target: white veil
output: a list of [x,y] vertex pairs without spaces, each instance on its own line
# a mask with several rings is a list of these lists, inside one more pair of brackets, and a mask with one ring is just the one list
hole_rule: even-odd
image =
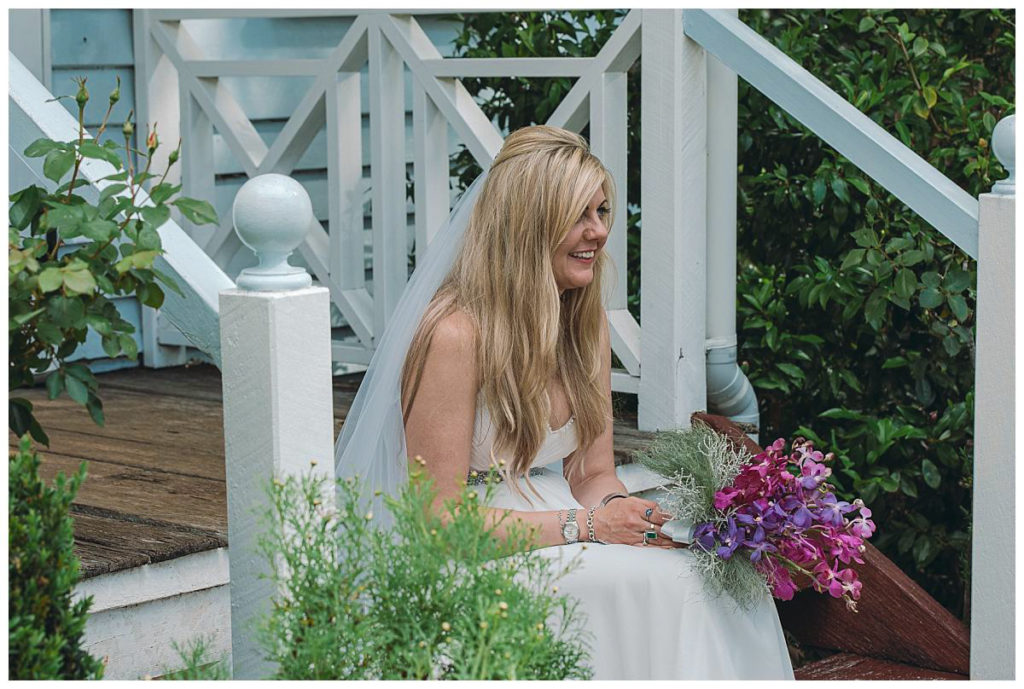
[[369,498],[377,492],[393,496],[408,477],[408,472],[401,398],[401,374],[407,351],[424,312],[454,262],[477,197],[487,175],[486,171],[477,178],[456,202],[449,217],[417,265],[379,341],[338,438],[335,454],[335,471],[338,478],[357,476],[360,480],[364,496],[373,500],[372,510],[386,523],[391,520],[380,497]]

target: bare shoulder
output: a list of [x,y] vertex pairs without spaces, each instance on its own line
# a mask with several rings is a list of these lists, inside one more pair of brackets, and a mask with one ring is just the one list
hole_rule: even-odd
[[464,361],[476,359],[477,330],[473,317],[459,309],[439,320],[432,334],[429,348],[430,356],[439,356],[443,358],[454,357]]

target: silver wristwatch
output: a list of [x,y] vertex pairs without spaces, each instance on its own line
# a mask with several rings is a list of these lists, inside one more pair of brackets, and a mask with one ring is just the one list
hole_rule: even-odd
[[579,525],[576,520],[577,508],[569,508],[567,519],[562,528],[562,534],[566,544],[572,544],[578,542],[580,531]]

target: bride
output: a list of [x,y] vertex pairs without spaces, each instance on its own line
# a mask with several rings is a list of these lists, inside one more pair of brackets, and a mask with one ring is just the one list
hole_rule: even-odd
[[752,611],[739,610],[729,599],[709,596],[690,567],[690,555],[661,530],[668,517],[653,501],[629,496],[614,470],[608,327],[601,300],[601,280],[613,198],[612,178],[578,134],[546,126],[533,126],[511,133],[488,172],[466,192],[410,282],[364,379],[338,442],[338,474],[366,476],[372,488],[391,491],[405,479],[408,457],[422,456],[443,501],[493,468],[502,480],[487,506],[499,532],[511,519],[533,529],[542,554],[557,559],[579,555],[581,564],[562,580],[565,592],[579,600],[593,639],[590,656],[595,679],[792,679],[792,671],[778,618],[769,595]]

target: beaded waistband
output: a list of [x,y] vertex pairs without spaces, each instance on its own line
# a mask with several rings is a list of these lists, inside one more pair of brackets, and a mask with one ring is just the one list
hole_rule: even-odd
[[[499,483],[504,481],[505,475],[495,470],[485,472],[471,471],[467,477],[467,484],[472,485],[482,485],[488,483]],[[528,477],[535,477],[545,473],[545,469],[541,467],[535,467],[528,470]]]

